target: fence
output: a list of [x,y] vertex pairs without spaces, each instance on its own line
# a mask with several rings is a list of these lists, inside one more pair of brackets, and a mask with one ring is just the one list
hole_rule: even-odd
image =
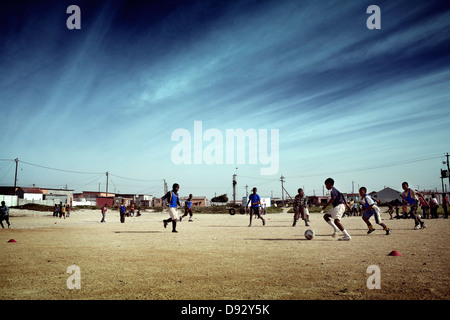
[[0,201],[5,201],[6,206],[10,207],[15,206],[17,206],[18,202],[18,196],[8,195],[0,195]]

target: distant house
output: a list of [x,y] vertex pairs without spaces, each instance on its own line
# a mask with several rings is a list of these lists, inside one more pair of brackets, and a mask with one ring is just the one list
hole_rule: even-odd
[[40,188],[34,187],[19,187],[16,192],[19,198],[22,199],[36,201],[42,201],[44,196],[44,194]]
[[138,206],[149,207],[153,205],[153,201],[152,201],[154,197],[151,195],[138,195],[137,197],[136,195],[135,202],[136,206]]
[[155,207],[161,207],[163,206],[163,202],[162,202],[161,198],[155,197],[152,200],[152,206]]
[[205,207],[206,205],[206,196],[193,196],[192,201],[192,205],[195,206]]
[[309,205],[313,205],[318,206],[323,205],[327,203],[329,199],[329,196],[307,196]]
[[106,204],[107,206],[112,207],[114,206],[114,197],[97,197],[96,200],[96,204],[98,207],[102,207]]
[[388,187],[385,188],[377,192],[370,192],[369,195],[382,202],[382,203],[386,203],[397,199],[400,201],[402,200],[401,195],[400,197],[401,192]]
[[81,193],[74,193],[73,196],[76,200],[80,201],[84,199],[86,201],[96,201],[96,198],[99,197],[114,197],[115,195],[114,193],[110,193],[95,191],[84,191]]
[[[206,196],[193,196],[192,201],[192,206],[195,207],[195,206],[206,207]],[[183,208],[184,206],[184,204],[188,197],[181,197],[180,199],[180,203]]]
[[84,191],[81,193],[73,193],[73,200],[74,198],[73,205],[76,206],[102,206],[107,203],[110,207],[114,205],[114,199],[115,193],[110,193],[94,191]]
[[44,195],[44,200],[52,200],[58,203],[62,202],[64,204],[71,204],[73,200],[73,191],[75,190],[61,189],[41,188],[40,188]]

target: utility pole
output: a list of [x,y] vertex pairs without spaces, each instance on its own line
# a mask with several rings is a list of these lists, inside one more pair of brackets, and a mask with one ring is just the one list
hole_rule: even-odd
[[233,182],[232,180],[233,188],[233,204],[237,203],[236,202],[236,185],[237,183],[236,178],[236,174],[233,174]]
[[284,181],[285,181],[283,176],[281,175],[280,179],[281,183],[282,193],[282,202],[283,206],[285,205],[284,202]]
[[108,197],[108,184],[109,176],[109,172],[106,172],[106,197]]
[[19,161],[17,157],[15,160],[16,165],[15,172],[14,188],[14,195],[16,195],[17,178],[18,166],[18,161]]
[[450,186],[450,168],[449,159],[449,155],[447,152],[446,156],[447,162],[446,160],[447,168],[447,176],[449,180],[449,188]]
[[167,194],[168,190],[168,188],[167,183],[165,179],[163,179],[164,185],[164,195]]

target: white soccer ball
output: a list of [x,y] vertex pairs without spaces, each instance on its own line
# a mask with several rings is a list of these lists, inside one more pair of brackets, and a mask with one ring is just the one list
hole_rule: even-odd
[[314,238],[315,234],[315,232],[311,229],[309,229],[305,231],[304,235],[307,240],[310,240]]

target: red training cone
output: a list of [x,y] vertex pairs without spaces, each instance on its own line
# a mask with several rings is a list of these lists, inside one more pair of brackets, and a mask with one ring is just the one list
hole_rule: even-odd
[[11,243],[14,242],[15,244],[16,240],[15,239],[11,239],[7,242]]
[[387,255],[391,256],[402,256],[402,254],[395,250],[393,251]]

